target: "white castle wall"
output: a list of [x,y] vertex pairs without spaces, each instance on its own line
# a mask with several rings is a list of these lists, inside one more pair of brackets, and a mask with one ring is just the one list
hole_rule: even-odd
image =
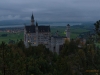
[[[50,50],[53,52],[57,52],[55,53],[59,54],[59,49],[60,45],[63,45],[65,41],[65,38],[57,38],[51,37],[51,46]],[[54,47],[55,47],[55,48],[54,49]]]
[[38,46],[38,40],[39,42],[38,38],[39,34],[38,33],[38,27],[36,25],[36,36],[34,33],[34,35],[36,38],[36,46]]

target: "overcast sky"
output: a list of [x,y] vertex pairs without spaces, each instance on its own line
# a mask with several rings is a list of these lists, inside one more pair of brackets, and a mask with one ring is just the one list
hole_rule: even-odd
[[18,20],[22,19],[23,20],[30,20],[30,19],[32,12],[33,12],[35,20],[40,21],[56,21],[54,22],[58,21],[62,22],[63,21],[69,22],[69,21],[73,22],[90,21],[96,21],[100,19],[100,0],[0,0],[0,20]]

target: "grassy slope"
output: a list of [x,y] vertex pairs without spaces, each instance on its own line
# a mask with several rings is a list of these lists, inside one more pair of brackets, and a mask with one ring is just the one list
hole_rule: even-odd
[[7,34],[7,37],[2,37],[0,36],[0,43],[3,41],[7,42],[6,43],[10,40],[15,40],[16,42],[18,38],[18,40],[23,39],[23,32],[17,33],[18,34],[5,32],[0,32],[0,35],[3,34]]
[[[89,30],[85,28],[76,26],[77,27],[72,26],[71,29],[71,38],[75,38],[80,34],[84,32],[88,32]],[[58,30],[60,34],[59,35],[65,36],[67,34],[65,33],[66,27],[62,26],[58,26],[60,27],[51,27],[52,31],[51,29],[52,34],[53,34]]]

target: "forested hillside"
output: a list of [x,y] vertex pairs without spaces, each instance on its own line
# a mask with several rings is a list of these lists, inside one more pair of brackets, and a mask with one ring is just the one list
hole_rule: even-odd
[[[100,47],[97,47],[96,42],[97,42],[100,40],[95,38],[96,37],[99,38],[99,36],[97,37],[97,35],[92,36],[94,37],[90,36],[89,36],[87,41],[85,42],[87,43],[82,42],[82,39],[78,38],[73,40],[72,38],[71,41],[66,40],[61,49],[59,55],[55,53],[52,52],[43,45],[42,44],[36,47],[29,46],[29,48],[26,48],[24,44],[23,40],[18,41],[14,43],[10,43],[8,44],[4,42],[3,41],[0,45],[0,75],[93,75],[97,74],[99,75],[100,69]],[[97,22],[96,26],[98,30],[98,23]],[[99,32],[97,32],[98,36],[99,34]],[[60,29],[63,30],[63,28]]]
[[[25,47],[23,43],[23,41],[18,42],[15,44],[9,44],[9,45],[2,42],[0,46],[0,75],[4,75],[5,72],[5,75],[92,75],[96,74],[95,72],[93,73],[91,72],[87,73],[86,70],[99,70],[100,68],[100,50],[96,47],[95,47],[94,43],[89,42],[85,43],[87,44],[81,43],[79,39],[75,40],[77,41],[71,40],[70,43],[67,39],[65,42],[65,43],[60,51],[60,54],[58,55],[55,53],[53,53],[47,49],[46,49],[44,45],[40,45],[36,47],[32,47],[26,48]],[[78,46],[79,44],[81,47],[80,49]]]

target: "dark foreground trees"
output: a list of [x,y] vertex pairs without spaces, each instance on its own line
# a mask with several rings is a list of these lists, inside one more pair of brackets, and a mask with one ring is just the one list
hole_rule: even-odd
[[[0,46],[0,75],[32,75],[81,75],[92,75],[91,73],[87,73],[84,71],[89,70],[96,70],[100,69],[100,53],[99,49],[95,50],[95,46],[92,44],[85,44],[80,48],[77,47],[78,44],[80,44],[78,39],[78,43],[76,39],[76,41],[72,40],[73,41],[66,41],[62,49],[60,54],[58,55],[55,53],[53,53],[47,49],[46,49],[44,45],[40,45],[36,47],[32,47],[26,48],[25,47],[22,41],[19,42],[15,44],[12,44],[8,45],[3,42]],[[95,74],[94,72],[93,74]]]
[[95,25],[95,29],[97,34],[100,36],[100,20],[99,20],[93,25]]

